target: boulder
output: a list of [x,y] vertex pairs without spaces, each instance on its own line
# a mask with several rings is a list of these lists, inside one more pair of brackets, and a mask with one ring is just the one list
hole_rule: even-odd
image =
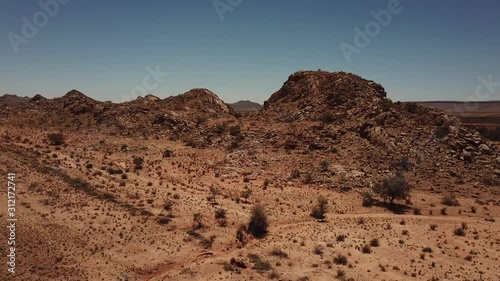
[[486,155],[491,155],[493,152],[490,147],[485,144],[481,144],[479,147],[479,148],[481,152],[482,153]]
[[473,159],[472,153],[466,150],[464,150],[462,156],[464,161],[468,163],[472,163]]

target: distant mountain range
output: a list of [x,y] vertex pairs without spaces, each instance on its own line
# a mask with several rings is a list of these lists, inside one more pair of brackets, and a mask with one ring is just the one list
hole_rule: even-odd
[[235,103],[229,104],[234,110],[242,112],[249,111],[257,111],[261,109],[262,107],[263,106],[258,103],[247,100],[243,100]]
[[477,114],[478,113],[495,113],[500,114],[500,101],[485,101],[471,102],[449,101],[420,101],[416,103],[426,107],[437,108],[448,112],[459,113]]

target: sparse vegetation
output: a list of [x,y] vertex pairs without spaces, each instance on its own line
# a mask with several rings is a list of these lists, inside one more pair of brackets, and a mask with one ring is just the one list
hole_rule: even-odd
[[324,172],[328,171],[329,166],[329,162],[326,160],[322,160],[320,163],[320,168],[322,172]]
[[372,239],[370,242],[370,246],[375,247],[379,247],[380,245],[380,243],[378,239],[376,238]]
[[372,192],[368,191],[364,191],[362,195],[362,206],[366,207],[370,207],[374,204],[375,200]]
[[367,244],[365,244],[362,248],[362,253],[366,254],[370,254],[372,252],[371,247]]
[[64,144],[65,142],[65,138],[63,134],[59,133],[51,133],[47,135],[47,138],[50,144],[55,146],[59,146]]
[[284,258],[288,258],[288,254],[281,250],[281,249],[282,248],[276,247],[272,249],[270,254],[277,257]]
[[320,121],[326,124],[330,124],[334,122],[335,121],[335,117],[332,113],[327,111],[327,112],[322,113],[319,118]]
[[317,203],[316,205],[313,209],[311,213],[311,216],[317,219],[323,220],[324,218],[325,220],[325,214],[328,210],[328,201],[326,197],[322,196],[321,196],[317,199]]
[[397,176],[392,178],[388,178],[384,179],[382,183],[377,183],[374,188],[373,191],[381,197],[389,201],[391,205],[395,202],[393,201],[397,199],[405,200],[409,198],[410,192],[412,188],[406,181],[402,175]]
[[338,265],[347,265],[348,261],[347,257],[344,255],[340,254],[335,257],[334,258],[334,263]]
[[252,208],[252,212],[250,220],[248,224],[248,226],[247,231],[255,237],[260,238],[264,237],[267,234],[268,230],[268,221],[267,216],[263,207],[259,205],[257,205]]
[[135,170],[141,170],[143,168],[144,160],[142,157],[137,157],[136,155],[133,159],[133,162],[135,166]]
[[456,228],[453,233],[455,234],[453,235],[460,236],[465,236],[466,234],[465,230],[467,230],[462,226],[457,228]]
[[219,225],[219,226],[223,227],[227,226],[226,210],[224,209],[219,209],[215,211],[215,218],[217,221]]
[[272,269],[272,268],[271,264],[267,261],[263,260],[259,255],[255,254],[248,254],[248,257],[250,261],[254,264],[254,266],[253,268],[258,271],[268,271]]
[[203,227],[202,216],[200,213],[194,213],[193,216],[193,229],[199,229]]
[[337,234],[336,241],[339,242],[344,242],[346,237],[347,236],[343,234],[339,234],[338,236]]
[[441,202],[443,205],[450,206],[460,206],[459,202],[456,196],[455,195],[450,193],[444,196]]

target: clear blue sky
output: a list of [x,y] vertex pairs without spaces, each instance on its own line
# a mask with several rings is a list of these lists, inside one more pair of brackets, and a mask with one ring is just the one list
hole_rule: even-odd
[[[42,9],[38,0],[0,0],[0,95],[8,93],[29,96],[39,93],[47,97],[61,96],[71,89],[77,89],[98,100],[118,100],[122,95],[130,96],[132,89],[143,84],[143,78],[148,75],[146,67],[157,68],[170,74],[148,92],[161,97],[180,94],[192,88],[203,87],[212,90],[227,102],[247,99],[262,102],[279,89],[290,74],[298,70],[344,70],[381,83],[393,100],[462,100],[473,94],[479,82],[478,77],[492,75],[494,81],[500,81],[500,0],[467,1],[461,0],[401,0],[402,12],[393,15],[390,23],[357,54],[353,54],[349,64],[339,46],[343,42],[354,45],[355,27],[365,28],[366,23],[375,20],[369,11],[387,10],[388,0],[345,1],[325,0],[244,0],[231,11],[224,12],[222,22],[211,0],[163,0],[151,1],[73,0],[59,7],[59,11],[24,44],[19,44],[17,55],[7,34],[12,33],[22,36],[23,16],[33,23],[33,16]],[[488,98],[500,100],[500,86]],[[218,0],[225,4],[229,0]]]

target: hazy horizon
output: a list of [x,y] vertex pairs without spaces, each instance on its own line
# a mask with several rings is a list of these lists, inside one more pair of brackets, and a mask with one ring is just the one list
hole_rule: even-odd
[[[186,0],[134,2],[43,0],[39,1],[6,1],[0,12],[0,33],[4,35],[0,45],[2,63],[0,67],[0,94],[15,94],[21,96],[40,94],[49,98],[61,96],[71,89],[76,89],[97,100],[121,101],[135,99],[137,93],[146,92],[162,98],[186,92],[193,88],[208,88],[229,104],[241,100],[251,100],[261,104],[283,85],[290,74],[300,70],[347,71],[384,85],[390,99],[397,101],[429,101],[500,100],[500,95],[494,89],[500,80],[500,39],[496,35],[500,20],[496,14],[500,7],[499,1],[416,1],[404,0],[351,1],[263,1],[227,0],[205,1]],[[360,36],[357,32],[367,33],[378,24],[375,34]],[[357,50],[346,57],[345,46]],[[359,42],[363,36],[369,40],[357,45],[356,35]]]

